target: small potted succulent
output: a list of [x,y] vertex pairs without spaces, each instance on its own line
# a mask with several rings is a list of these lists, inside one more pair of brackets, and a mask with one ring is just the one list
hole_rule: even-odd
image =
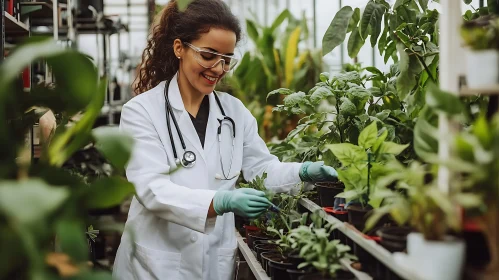
[[471,88],[481,88],[495,86],[499,83],[499,19],[495,16],[488,15],[464,22],[461,28],[461,36],[466,46],[468,47],[466,55],[467,67],[467,85]]

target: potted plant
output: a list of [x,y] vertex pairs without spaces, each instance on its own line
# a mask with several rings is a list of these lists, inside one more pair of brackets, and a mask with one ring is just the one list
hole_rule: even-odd
[[[384,167],[387,172],[385,176],[380,177],[377,182],[377,190],[375,195],[384,199],[383,205],[374,211],[366,223],[366,228],[371,228],[381,216],[388,214],[401,226],[409,226],[415,230],[407,235],[407,247],[408,255],[407,262],[412,267],[418,269],[418,274],[425,279],[459,279],[464,261],[464,255],[465,245],[462,239],[449,234],[454,233],[459,233],[462,229],[460,210],[461,205],[476,201],[475,195],[456,192],[447,194],[438,189],[431,172],[435,169],[430,165],[424,165],[416,161],[406,166],[398,161],[394,160],[387,163]],[[398,241],[397,247],[405,241],[402,236]]]
[[[484,250],[474,254],[468,254],[468,259],[475,263],[469,263],[468,276],[474,279],[499,279],[499,176],[499,115],[497,112],[489,121],[482,115],[474,122],[470,128],[457,134],[451,143],[452,157],[445,163],[453,174],[451,181],[451,186],[466,195],[467,199],[462,204],[466,209],[464,219],[467,226],[474,226],[478,232],[483,234],[485,242]],[[480,239],[467,239],[469,247],[480,247]]]
[[488,15],[464,22],[461,28],[461,35],[464,42],[468,48],[466,52],[467,72],[467,83],[470,88],[483,88],[496,86],[499,82],[499,19],[495,16]]
[[345,198],[350,205],[347,207],[349,220],[348,221],[361,231],[364,231],[365,219],[365,215],[373,208],[379,207],[381,199],[372,199],[371,196],[375,191],[373,185],[377,178],[382,174],[384,162],[388,159],[393,158],[404,150],[409,145],[401,145],[389,141],[385,141],[389,131],[385,129],[378,133],[377,123],[373,122],[361,132],[358,138],[358,146],[350,143],[332,144],[327,146],[338,159],[342,163],[342,167],[338,171],[338,177],[345,185],[345,191],[337,195],[337,197]]
[[340,261],[346,259],[352,260],[356,257],[349,254],[350,248],[351,247],[341,244],[339,240],[330,240],[331,233],[336,227],[328,223],[323,225],[322,219],[316,212],[311,217],[314,222],[309,226],[301,226],[293,230],[288,238],[291,240],[291,247],[295,249],[299,249],[299,255],[305,260],[298,267],[298,269],[307,268],[317,271],[319,273],[313,274],[308,273],[298,278],[303,280],[312,279],[355,279],[354,275],[344,270]]

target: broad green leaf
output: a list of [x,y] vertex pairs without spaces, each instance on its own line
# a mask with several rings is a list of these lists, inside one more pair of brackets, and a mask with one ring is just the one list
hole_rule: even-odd
[[361,21],[360,24],[360,37],[364,40],[366,39],[369,34],[369,26],[372,21],[372,17],[375,16],[375,12],[377,8],[378,4],[377,5],[374,1],[370,1],[366,6],[362,15]]
[[298,105],[304,102],[305,97],[306,95],[305,93],[300,91],[301,92],[296,92],[289,95],[285,97],[283,101],[285,106],[291,107],[292,106]]
[[340,114],[346,116],[355,116],[357,111],[357,108],[354,103],[353,103],[348,99],[344,97],[342,97],[341,100],[342,104],[340,106]]
[[397,10],[400,6],[402,6],[407,3],[411,1],[414,1],[412,0],[397,0],[394,5],[393,8],[393,10]]
[[394,204],[390,210],[390,214],[397,224],[401,226],[405,225],[407,222],[411,217],[411,208],[410,208],[408,203],[402,200],[400,200]]
[[463,106],[458,96],[454,94],[444,91],[440,89],[434,85],[430,85],[426,94],[426,102],[428,106],[437,111],[444,113],[448,115],[453,116],[461,114],[464,110]]
[[38,179],[31,179],[20,181],[5,181],[0,184],[0,209],[9,219],[13,219],[13,222],[24,224],[28,224],[41,221],[47,218],[54,211],[62,205],[69,196],[69,191],[63,187],[53,187]]
[[377,125],[376,122],[373,122],[363,130],[362,131],[359,136],[358,142],[359,146],[360,146],[367,150],[367,149],[371,148],[376,141],[378,133]]
[[357,56],[365,41],[364,41],[360,35],[359,30],[358,28],[355,28],[350,35],[347,46],[348,52],[349,57],[354,58]]
[[341,198],[345,198],[347,201],[348,202],[356,199],[360,197],[360,195],[358,191],[356,190],[347,190],[335,196],[336,197]]
[[301,31],[301,27],[297,27],[291,34],[289,38],[286,51],[285,62],[285,73],[286,85],[289,87],[291,84],[295,70],[295,59],[298,52],[298,46],[300,38]]
[[273,33],[284,21],[284,20],[288,19],[291,15],[291,14],[288,9],[285,9],[284,11],[280,13],[278,17],[275,19],[270,28],[270,29]]
[[377,45],[378,39],[382,31],[382,22],[384,11],[385,11],[383,6],[379,5],[377,5],[375,10],[372,15],[370,24],[371,28],[371,39],[370,37],[372,49],[373,48]]
[[421,71],[421,67],[420,63],[417,58],[413,55],[410,56],[406,53],[404,44],[398,43],[397,48],[400,58],[399,66],[400,74],[397,80],[397,90],[399,94],[400,99],[403,100],[413,89],[417,85],[416,75]]
[[396,44],[394,41],[391,41],[386,48],[384,58],[385,65],[387,63],[389,59],[393,54],[396,50],[397,45]]
[[330,53],[332,51],[345,40],[346,35],[350,20],[354,12],[350,6],[344,6],[341,10],[337,12],[329,26],[324,36],[322,41],[322,45],[323,55]]
[[383,76],[383,72],[377,68],[373,66],[368,66],[370,67],[366,67],[365,70],[369,71],[371,73],[379,76]]
[[429,0],[418,0],[421,7],[423,11],[426,11],[428,7],[428,4]]
[[120,131],[118,127],[100,127],[93,130],[93,136],[95,140],[95,146],[112,164],[116,168],[120,170],[124,169],[125,166],[129,159],[131,155],[133,144],[134,142],[132,137]]
[[71,258],[73,260],[78,263],[83,261],[88,260],[88,248],[86,239],[85,234],[85,224],[82,222],[75,219],[71,220],[69,219],[65,219],[58,222],[56,226],[57,240],[63,253],[68,254]]
[[308,125],[306,124],[300,124],[294,129],[290,132],[286,138],[286,141],[290,141],[291,140],[300,133],[308,127]]
[[360,10],[359,8],[355,8],[352,16],[350,19],[347,31],[347,33],[351,32],[357,27],[358,23],[360,20]]
[[89,208],[93,209],[97,209],[108,208],[118,205],[127,197],[135,192],[134,185],[123,178],[117,177],[106,177],[96,181],[90,186],[86,195],[86,204]]
[[389,30],[389,26],[385,24],[383,32],[381,34],[380,38],[378,42],[378,48],[380,55],[382,55],[386,48],[390,38],[388,35]]
[[310,100],[313,105],[317,105],[323,100],[331,96],[334,96],[334,94],[329,88],[323,87],[319,87],[314,91],[310,97]]
[[388,117],[390,114],[390,110],[386,109],[381,112],[377,113],[375,116],[382,121],[385,121]]
[[367,161],[367,154],[363,148],[349,143],[342,143],[340,144],[329,144],[324,147],[329,148],[342,164],[343,166],[347,166],[358,162]]
[[372,151],[375,153],[377,153],[379,148],[385,140],[387,138],[388,134],[388,130],[384,129],[382,133],[376,140],[372,147]]
[[280,88],[278,89],[272,90],[267,96],[267,101],[268,99],[268,98],[272,96],[277,94],[284,95],[289,95],[293,93],[295,91],[285,88]]
[[191,2],[194,0],[178,0],[177,2],[179,10],[181,11],[185,11],[190,3]]
[[365,226],[365,230],[363,231],[368,231],[374,228],[374,227],[379,221],[382,217],[389,213],[391,209],[391,205],[387,205],[380,208],[374,209],[369,216],[366,221]]
[[453,198],[456,200],[459,205],[466,209],[477,208],[479,208],[485,204],[484,200],[481,194],[473,193],[456,193]]
[[246,23],[247,32],[249,36],[253,41],[256,44],[258,44],[259,37],[259,33],[254,22],[252,20],[248,19],[247,18]]
[[383,142],[380,147],[379,152],[379,154],[389,154],[398,155],[403,151],[409,146],[409,144],[403,145],[392,142]]
[[438,159],[438,140],[437,140],[439,136],[438,129],[434,127],[425,120],[421,118],[417,120],[414,130],[414,149],[416,153],[419,157],[427,162],[432,162]]
[[481,145],[487,149],[491,145],[493,140],[492,129],[490,128],[484,115],[481,115],[474,123],[472,127],[472,131],[473,133],[477,138],[479,140]]

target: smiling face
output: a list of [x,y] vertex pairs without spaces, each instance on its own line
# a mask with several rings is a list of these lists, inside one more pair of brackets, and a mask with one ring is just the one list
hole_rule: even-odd
[[212,92],[215,88],[216,84],[225,74],[223,70],[223,62],[219,62],[214,68],[204,68],[211,66],[220,59],[229,62],[229,59],[212,54],[208,52],[204,53],[200,53],[195,50],[196,49],[228,55],[233,55],[236,45],[236,35],[233,31],[217,28],[212,28],[206,33],[202,33],[199,39],[189,42],[191,46],[186,45],[181,41],[177,39],[174,43],[175,54],[180,58],[179,75],[178,79],[182,91],[187,91],[191,94],[198,95],[206,95]]

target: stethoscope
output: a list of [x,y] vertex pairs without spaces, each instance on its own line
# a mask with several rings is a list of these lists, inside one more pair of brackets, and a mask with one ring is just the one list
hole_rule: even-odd
[[[236,127],[233,119],[225,115],[223,108],[216,91],[213,91],[217,104],[223,116],[222,120],[218,118],[219,126],[217,130],[219,145],[220,162],[223,175],[215,174],[215,178],[219,180],[231,180],[239,176],[241,172],[237,172],[234,176],[229,177],[231,172],[236,132]],[[186,168],[192,168],[196,162],[196,156],[194,152],[187,150],[183,137],[169,101],[168,93],[169,89],[170,81],[168,81],[164,90],[165,104],[166,118],[169,135],[176,166],[180,165]],[[224,168],[221,151],[221,138],[222,126],[225,124],[231,126],[233,139],[232,140],[231,156],[228,173],[226,174]],[[171,116],[181,143],[181,145],[184,151],[182,159],[179,158],[176,149],[171,128],[169,115]]]

